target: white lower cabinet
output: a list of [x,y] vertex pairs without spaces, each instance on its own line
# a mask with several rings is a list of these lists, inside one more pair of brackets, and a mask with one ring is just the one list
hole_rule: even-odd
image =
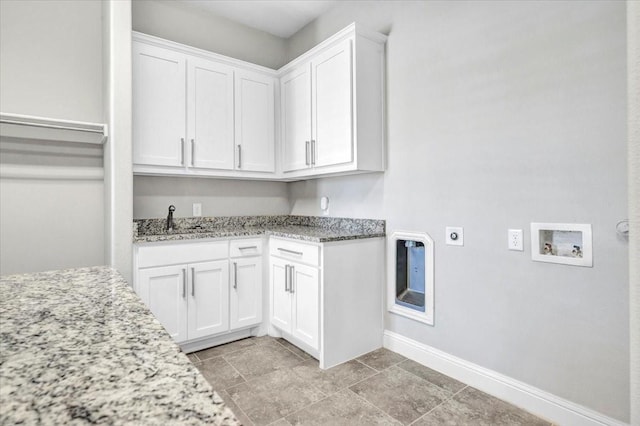
[[228,301],[229,295],[229,270],[227,260],[207,262],[189,265],[189,281],[187,293],[188,307],[187,336],[188,340],[196,339],[228,331],[230,326]]
[[272,236],[269,241],[270,303],[270,324],[275,335],[280,335],[320,360],[320,368],[329,368],[376,349],[382,346],[382,298],[384,274],[384,239],[377,238],[319,243],[309,243]]
[[175,341],[179,342],[187,340],[187,300],[183,295],[186,291],[186,272],[184,266],[178,266],[155,267],[138,271],[137,284],[137,293],[156,318],[160,322]]
[[231,328],[236,329],[257,324],[261,322],[262,318],[262,287],[263,283],[262,270],[262,261],[260,257],[232,259],[232,285],[230,291],[230,324]]
[[319,348],[319,312],[320,302],[319,293],[320,289],[319,272],[317,268],[312,267],[299,264],[291,264],[291,279],[290,283],[292,299],[292,334],[311,347],[315,348]]
[[271,320],[273,325],[303,342],[315,350],[319,349],[319,269],[277,258],[272,256],[271,263],[271,301],[272,311]]
[[[244,240],[178,243],[164,243],[136,246],[134,260],[137,270],[134,288],[142,300],[177,343],[193,342],[260,325],[262,321],[262,281],[261,240]],[[257,247],[245,257],[242,253],[230,259],[229,245],[233,246],[238,241],[253,241],[252,247]]]
[[[384,237],[320,243],[315,243],[273,236],[269,238],[268,251],[263,250],[264,240],[260,237],[202,241],[149,243],[137,244],[134,249],[135,280],[134,289],[171,336],[187,353],[257,334],[268,334],[286,339],[318,359],[320,368],[329,368],[357,357],[382,346],[383,326]],[[268,256],[268,271],[263,271],[263,256]],[[269,282],[269,294],[264,294],[262,286]],[[268,313],[263,324],[263,309]]]

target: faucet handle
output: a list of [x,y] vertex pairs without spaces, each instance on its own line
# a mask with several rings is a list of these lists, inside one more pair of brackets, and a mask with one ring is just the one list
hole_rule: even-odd
[[176,209],[174,205],[170,205],[168,209],[171,213],[175,211]]

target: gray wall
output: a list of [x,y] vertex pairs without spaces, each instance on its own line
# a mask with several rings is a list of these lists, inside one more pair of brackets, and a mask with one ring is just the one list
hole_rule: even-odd
[[192,202],[202,203],[202,216],[264,215],[288,214],[290,210],[286,184],[278,182],[262,182],[239,180],[232,180],[201,178],[181,178],[146,176],[135,176],[134,181],[134,206],[133,215],[135,219],[143,218],[166,217],[169,205],[176,206],[175,217],[192,217]]
[[271,68],[277,68],[282,65],[285,57],[285,40],[276,36],[240,24],[223,17],[190,7],[188,3],[177,2],[173,0],[133,0],[133,30],[236,58]]
[[[333,215],[382,217],[388,220],[388,232],[400,229],[426,231],[435,239],[436,307],[434,328],[392,314],[386,317],[386,328],[621,420],[629,420],[629,326],[627,241],[616,237],[615,223],[627,217],[626,151],[625,2],[456,2],[344,1],[292,37],[287,56],[292,59],[353,21],[388,34],[386,69],[387,81],[388,169],[383,176],[341,177],[289,184],[293,214],[318,214],[319,196],[330,196]],[[529,244],[529,222],[592,223],[595,267],[587,268],[532,262]],[[444,246],[444,228],[448,225],[465,227],[465,247]],[[506,250],[507,228],[525,229],[525,253]]]
[[[0,111],[5,112],[102,123],[102,50],[101,3],[96,1],[24,1],[2,0],[0,4]],[[46,175],[44,179],[0,178],[0,274],[104,264],[104,185],[101,179],[50,180]],[[0,163],[26,169],[48,164],[75,173],[82,166],[102,172],[102,148],[95,149],[61,144],[40,144],[29,141],[9,141],[3,138],[0,142]]]

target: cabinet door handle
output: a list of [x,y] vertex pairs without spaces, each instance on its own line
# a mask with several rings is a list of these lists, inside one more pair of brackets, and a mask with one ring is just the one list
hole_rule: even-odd
[[312,139],[311,142],[311,164],[314,165],[316,164],[316,141]]
[[181,163],[179,164],[184,165],[185,163],[184,155],[185,145],[185,139],[183,138],[181,138]]
[[233,288],[237,290],[238,283],[237,270],[237,263],[235,262],[233,262],[234,272],[234,284]]
[[295,266],[291,265],[289,270],[290,276],[290,293],[295,293],[295,284],[294,280],[295,276]]
[[184,267],[182,270],[182,297],[185,298],[186,298],[186,270]]
[[192,297],[195,297],[195,289],[196,281],[195,270],[192,266],[191,270],[192,282]]
[[191,139],[191,166],[194,166],[195,150],[195,143],[194,139]]
[[311,142],[307,141],[305,143],[305,163],[306,165],[310,165],[310,154],[310,143]]
[[237,168],[239,169],[241,168],[242,160],[242,154],[241,145],[237,145],[238,155],[238,159]]
[[285,292],[289,292],[289,265],[285,265]]
[[303,252],[295,251],[283,248],[277,248],[277,250],[283,252],[300,256],[304,255],[303,254]]

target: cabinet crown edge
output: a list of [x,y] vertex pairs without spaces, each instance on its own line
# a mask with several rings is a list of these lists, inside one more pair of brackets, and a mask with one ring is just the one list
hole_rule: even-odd
[[388,36],[365,28],[361,25],[353,21],[351,24],[327,38],[281,67],[277,71],[277,75],[280,77],[293,68],[308,60],[322,51],[340,41],[350,37],[357,38],[358,37],[363,37],[381,45],[385,45]]
[[227,56],[203,49],[144,33],[136,31],[132,31],[132,41],[139,42],[165,48],[168,48],[176,51],[227,64],[232,66],[263,73],[272,77],[279,78],[290,69],[298,64],[307,60],[320,51],[345,38],[359,36],[363,37],[380,44],[385,44],[388,36],[381,33],[370,30],[355,22],[353,22],[347,26],[276,70],[246,61]]
[[136,31],[132,31],[132,41],[172,50],[184,54],[195,56],[201,58],[215,61],[227,65],[255,72],[259,72],[274,78],[278,77],[277,71],[273,69],[250,62],[238,59],[210,51],[170,40],[140,32]]

